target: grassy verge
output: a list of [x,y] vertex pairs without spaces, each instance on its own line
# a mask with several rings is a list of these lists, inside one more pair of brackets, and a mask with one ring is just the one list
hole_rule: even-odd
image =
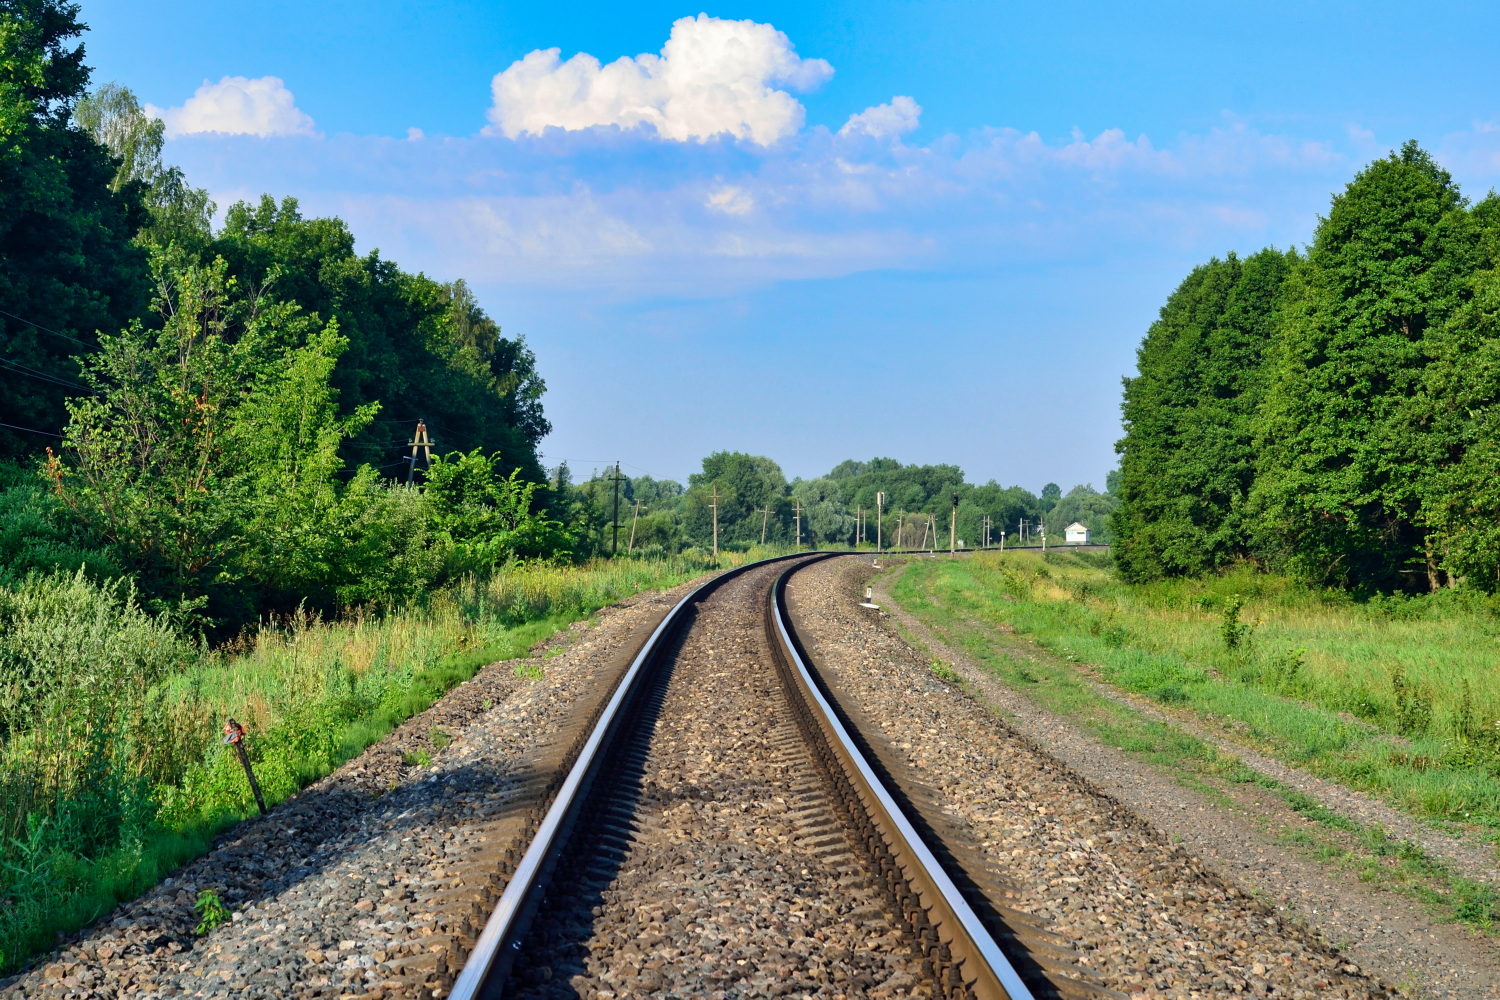
[[[56,933],[85,925],[206,850],[214,835],[255,810],[243,773],[218,736],[230,715],[249,727],[251,758],[269,805],[280,801],[350,759],[489,662],[523,656],[537,640],[637,591],[668,588],[714,568],[704,559],[674,557],[594,563],[579,567],[520,566],[444,589],[419,604],[388,614],[356,614],[334,623],[302,618],[266,625],[223,650],[202,650],[139,610],[125,584],[99,587],[78,576],[39,577],[0,592],[0,850],[0,970],[12,969],[54,942]],[[719,565],[731,565],[759,555],[726,554]],[[526,676],[542,673],[533,662]]]
[[[1084,624],[1080,629],[1065,610],[1037,606],[1075,601],[1072,590],[1043,594],[1007,583],[1007,570],[1015,580],[1014,559],[1025,570],[1045,569],[1055,579],[1055,565],[1030,554],[960,561],[914,561],[900,575],[891,595],[946,643],[1049,710],[1070,718],[1103,741],[1172,774],[1178,781],[1229,805],[1236,786],[1253,785],[1280,798],[1307,823],[1282,834],[1320,858],[1347,867],[1359,877],[1418,898],[1446,918],[1491,930],[1500,919],[1500,897],[1490,887],[1466,878],[1408,841],[1395,839],[1377,827],[1364,827],[1324,808],[1313,799],[1258,772],[1187,731],[1148,716],[1100,693],[1079,667],[1096,671],[1116,686],[1149,695],[1174,708],[1199,708],[1206,715],[1223,713],[1223,704],[1255,704],[1250,698],[1198,697],[1200,687],[1245,682],[1202,673],[1201,680],[1183,680],[1190,666],[1178,663],[1173,679],[1163,683],[1160,669],[1140,670],[1140,651],[1113,636],[1103,641]],[[1003,624],[1023,634],[1054,655],[1030,656],[995,643],[994,627]],[[1275,750],[1286,731],[1257,716],[1253,731],[1256,741]],[[1300,753],[1283,755],[1305,765],[1309,758],[1305,744]],[[951,676],[950,669],[935,660],[934,672]],[[1177,691],[1162,694],[1165,683],[1175,683]],[[1304,712],[1327,711],[1303,704]]]

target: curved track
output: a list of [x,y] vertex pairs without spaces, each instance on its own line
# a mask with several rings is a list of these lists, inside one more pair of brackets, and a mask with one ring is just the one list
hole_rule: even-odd
[[1003,902],[1004,882],[976,879],[922,815],[920,789],[902,788],[876,760],[807,661],[780,598],[786,576],[826,555],[802,555],[753,565],[722,575],[683,598],[644,644],[593,722],[575,741],[567,774],[546,804],[524,853],[498,863],[510,879],[451,991],[452,998],[574,997],[828,994],[1030,1000],[1033,995],[1108,996],[1068,962],[1067,944]]

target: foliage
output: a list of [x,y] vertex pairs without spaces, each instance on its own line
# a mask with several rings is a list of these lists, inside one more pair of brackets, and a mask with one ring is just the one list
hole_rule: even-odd
[[164,120],[147,115],[130,89],[109,82],[77,101],[74,121],[115,158],[118,164],[109,188],[117,193],[130,187],[140,192],[152,218],[136,237],[138,242],[148,247],[176,246],[195,252],[201,251],[212,237],[211,219],[216,209],[206,190],[191,187],[181,169],[161,163],[165,126]]
[[1364,168],[1334,200],[1304,257],[1267,250],[1241,261],[1233,256],[1197,268],[1173,295],[1141,345],[1138,376],[1126,381],[1118,565],[1135,582],[1222,570],[1238,560],[1287,569],[1308,582],[1370,593],[1431,591],[1465,581],[1485,591],[1500,588],[1500,493],[1496,492],[1497,313],[1500,201],[1493,197],[1471,207],[1446,171],[1414,142]]
[[1138,375],[1125,379],[1120,504],[1113,525],[1120,538],[1114,554],[1124,575],[1138,581],[1173,575],[1193,575],[1220,568],[1248,555],[1251,547],[1245,505],[1254,477],[1255,450],[1251,422],[1262,394],[1263,359],[1272,337],[1282,288],[1297,257],[1267,249],[1242,260],[1233,254],[1195,269],[1169,299],[1138,350]]
[[263,197],[256,203],[238,202],[227,210],[224,225],[207,252],[226,260],[229,273],[247,290],[273,283],[278,295],[325,322],[334,319],[347,344],[331,376],[342,416],[349,417],[376,400],[381,403],[382,419],[368,423],[344,445],[341,454],[350,466],[367,463],[379,469],[397,462],[418,419],[425,419],[441,450],[498,452],[530,482],[544,479],[534,453],[538,442],[550,429],[539,403],[546,386],[536,370],[534,357],[522,338],[505,339],[462,281],[445,284],[404,272],[377,254],[355,255],[353,234],[341,219],[304,219],[295,199]]
[[569,540],[560,523],[535,512],[535,498],[541,484],[521,479],[521,469],[513,469],[508,476],[501,473],[499,456],[486,457],[477,449],[468,454],[454,453],[439,460],[428,470],[423,495],[432,513],[433,524],[440,537],[454,547],[453,557],[465,571],[485,570],[508,561],[567,555]]
[[[108,153],[69,119],[88,82],[82,46],[71,43],[82,32],[77,5],[63,0],[0,0],[0,304],[0,410],[8,423],[52,434],[65,422],[64,400],[82,391],[71,355],[94,344],[96,330],[118,328],[140,313],[146,298],[145,256],[131,241],[147,218],[139,185],[111,188],[116,169]],[[0,458],[35,453],[47,438],[0,426]]]
[[404,609],[323,623],[308,613],[265,622],[217,652],[189,641],[169,618],[144,612],[126,581],[97,584],[81,573],[34,576],[0,591],[0,899],[0,969],[12,968],[35,950],[53,946],[53,931],[85,925],[208,847],[213,833],[255,809],[237,758],[217,740],[225,716],[249,726],[248,751],[269,803],[275,803],[348,759],[488,662],[517,656],[559,627],[641,590],[669,587],[714,567],[708,561],[677,557],[565,567],[529,564],[459,581]]

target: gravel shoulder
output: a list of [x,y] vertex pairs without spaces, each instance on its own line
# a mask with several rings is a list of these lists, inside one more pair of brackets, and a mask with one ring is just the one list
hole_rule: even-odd
[[[522,679],[513,660],[492,664],[341,768],[270,811],[227,830],[207,856],[179,870],[144,896],[122,905],[31,970],[0,983],[0,998],[21,998],[296,997],[334,996],[423,997],[442,995],[503,885],[498,858],[524,835],[528,807],[558,761],[560,749],[648,632],[698,580],[664,592],[637,595],[577,624],[533,652],[540,679]],[[231,912],[231,921],[200,937],[193,903],[203,889],[214,889]],[[431,756],[429,767],[405,763],[419,749]]]
[[[1309,825],[1279,796],[1253,786],[1209,790],[1188,787],[1176,776],[1104,742],[1000,681],[894,603],[885,589],[889,577],[875,582],[876,598],[888,615],[855,606],[874,570],[864,560],[842,559],[824,569],[815,592],[815,569],[803,572],[801,585],[811,605],[819,600],[831,651],[850,641],[880,652],[899,672],[886,685],[937,686],[942,693],[926,693],[977,733],[997,732],[1046,759],[1080,789],[1139,819],[1160,843],[1183,845],[1206,876],[1267,903],[1313,952],[1336,947],[1340,956],[1407,996],[1473,998],[1500,996],[1500,963],[1495,942],[1453,924],[1435,923],[1413,899],[1375,888],[1285,842],[1285,834]],[[1266,760],[1218,737],[1210,741],[1252,766],[1267,764],[1267,773],[1322,800],[1331,810],[1349,809],[1348,790],[1321,788],[1325,784]],[[1015,636],[993,629],[992,645],[1018,656],[1043,657],[1051,655]],[[963,690],[936,680],[926,665],[929,655],[951,663],[962,680]],[[897,625],[926,649],[920,653],[895,634]],[[1160,891],[1175,894],[1182,886],[1166,883]],[[1224,995],[1212,986],[1200,995]],[[1350,809],[1357,817],[1382,815]],[[1287,984],[1293,995],[1307,986]],[[1308,995],[1331,995],[1319,989]]]

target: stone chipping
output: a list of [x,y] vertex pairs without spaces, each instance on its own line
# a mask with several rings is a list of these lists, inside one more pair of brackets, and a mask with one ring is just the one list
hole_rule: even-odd
[[[535,681],[518,677],[515,661],[492,664],[343,767],[270,811],[227,830],[207,856],[186,866],[141,897],[121,906],[24,973],[0,982],[3,1000],[190,997],[298,998],[323,996],[442,997],[503,884],[503,854],[525,839],[528,807],[560,761],[560,747],[662,616],[694,583],[671,591],[641,595],[599,613],[596,624],[580,623],[535,651],[543,676]],[[230,922],[199,936],[193,904],[203,889],[213,889],[232,913]],[[429,767],[409,763],[419,750],[431,758]]]
[[1013,730],[957,687],[935,677],[925,657],[896,635],[879,612],[859,607],[871,568],[867,560],[846,558],[810,566],[791,579],[787,599],[799,634],[832,691],[894,775],[909,774],[941,803],[945,830],[980,850],[1016,891],[1009,905],[1042,918],[1078,952],[1075,961],[1104,985],[1137,998],[1262,996],[1367,998],[1391,996],[1388,989],[1304,927],[1283,921],[1270,907],[1222,880],[1203,864]]

